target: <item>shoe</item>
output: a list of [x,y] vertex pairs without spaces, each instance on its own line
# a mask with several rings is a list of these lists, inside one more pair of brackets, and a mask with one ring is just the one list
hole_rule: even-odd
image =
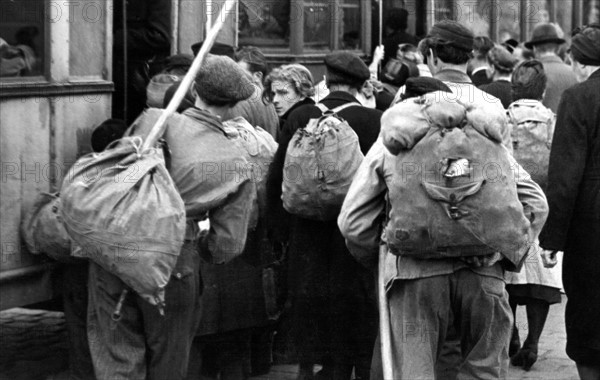
[[538,355],[537,354],[537,349],[525,348],[521,348],[511,359],[511,365],[516,366],[522,367],[525,371],[529,371],[537,360]]

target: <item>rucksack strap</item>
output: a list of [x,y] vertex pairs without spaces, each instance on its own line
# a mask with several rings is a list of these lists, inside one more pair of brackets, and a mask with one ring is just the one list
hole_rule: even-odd
[[321,103],[314,104],[321,110],[322,114],[326,113],[327,111],[331,111],[331,113],[335,114],[349,107],[354,106],[362,106],[360,103],[356,102],[351,102],[339,106],[332,109],[329,109],[325,104]]

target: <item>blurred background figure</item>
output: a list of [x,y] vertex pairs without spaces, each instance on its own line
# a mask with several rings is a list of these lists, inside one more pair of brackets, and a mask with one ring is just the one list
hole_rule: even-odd
[[488,52],[487,57],[492,75],[492,82],[479,86],[480,89],[500,99],[504,108],[507,108],[511,104],[513,100],[511,92],[511,75],[514,67],[517,62],[516,58],[505,48],[500,45],[496,45]]
[[[555,114],[541,103],[545,89],[547,80],[542,64],[538,60],[524,61],[512,73],[512,97],[514,101],[508,108],[509,124],[511,131],[514,158],[546,192],[547,186],[547,176],[551,142],[554,129]],[[525,305],[527,313],[527,337],[521,347],[518,328],[515,321],[509,348],[512,365],[521,367],[528,372],[537,360],[539,340],[549,311],[549,305],[561,302],[561,290],[560,268],[546,269],[543,264],[538,243],[531,247],[520,272],[505,272],[506,289],[509,295],[509,303],[516,321],[516,313],[517,305]]]
[[558,55],[559,46],[565,43],[564,39],[560,37],[555,26],[551,24],[541,24],[536,26],[532,33],[531,39],[524,44],[526,48],[532,50],[536,59],[542,62],[546,74],[548,79],[545,96],[544,95],[543,104],[554,112],[557,112],[559,102],[563,92],[568,88],[577,83],[575,75],[568,65],[564,63]]
[[493,42],[488,36],[479,36],[474,38],[473,47],[473,56],[469,61],[467,67],[467,73],[471,79],[474,85],[478,87],[484,84],[488,84],[492,81],[491,74],[491,68],[487,56],[488,52],[495,46]]
[[[112,97],[112,118],[123,119],[129,125],[142,112],[146,105],[146,87],[152,77],[159,71],[166,57],[170,55],[171,13],[171,0],[114,0],[114,8],[113,67],[113,81],[115,85],[115,91]],[[123,21],[123,1],[126,1],[126,29]]]
[[408,24],[408,11],[404,9],[394,8],[389,13],[384,23],[383,43],[385,52],[382,62],[382,66],[385,66],[390,58],[395,58],[397,50],[399,45],[407,43],[416,46],[419,40],[414,36],[406,32]]

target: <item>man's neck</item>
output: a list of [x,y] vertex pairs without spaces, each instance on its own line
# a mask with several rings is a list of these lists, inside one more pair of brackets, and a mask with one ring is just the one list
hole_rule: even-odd
[[332,84],[328,86],[330,92],[340,91],[348,93],[355,97],[358,95],[358,91],[354,88],[348,85],[338,84]]
[[459,71],[466,74],[467,70],[467,63],[461,64],[451,64],[443,62],[440,61],[432,73],[434,75],[444,70],[450,70]]
[[494,73],[493,80],[494,81],[511,81],[511,74],[504,74]]
[[539,52],[535,54],[535,58],[538,59],[549,57],[558,57],[556,53],[549,51],[551,52]]
[[204,110],[208,112],[221,118],[223,118],[226,114],[230,107],[226,106],[218,106],[210,105],[205,102],[198,96],[196,96],[195,104],[194,106],[199,109]]

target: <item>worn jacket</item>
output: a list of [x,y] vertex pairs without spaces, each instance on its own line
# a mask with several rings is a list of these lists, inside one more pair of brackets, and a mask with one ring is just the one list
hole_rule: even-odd
[[[166,130],[163,136],[171,152],[171,167],[169,171],[184,202],[186,211],[186,218],[193,222],[207,217],[210,221],[210,230],[202,242],[204,252],[209,252],[213,262],[218,263],[226,262],[241,254],[245,246],[248,232],[255,208],[249,206],[256,202],[256,185],[247,174],[248,162],[245,154],[225,132],[219,117],[203,110],[193,107],[181,114],[172,115],[168,120]],[[156,119],[162,110],[150,109],[143,114]],[[144,137],[148,130],[137,129],[133,132]],[[152,127],[152,121],[140,124],[146,128]],[[200,151],[192,157],[194,150]]]
[[542,62],[547,78],[546,90],[544,95],[543,104],[554,112],[557,112],[559,102],[564,91],[578,83],[575,75],[569,66],[562,61],[558,56],[546,56],[538,59]]

